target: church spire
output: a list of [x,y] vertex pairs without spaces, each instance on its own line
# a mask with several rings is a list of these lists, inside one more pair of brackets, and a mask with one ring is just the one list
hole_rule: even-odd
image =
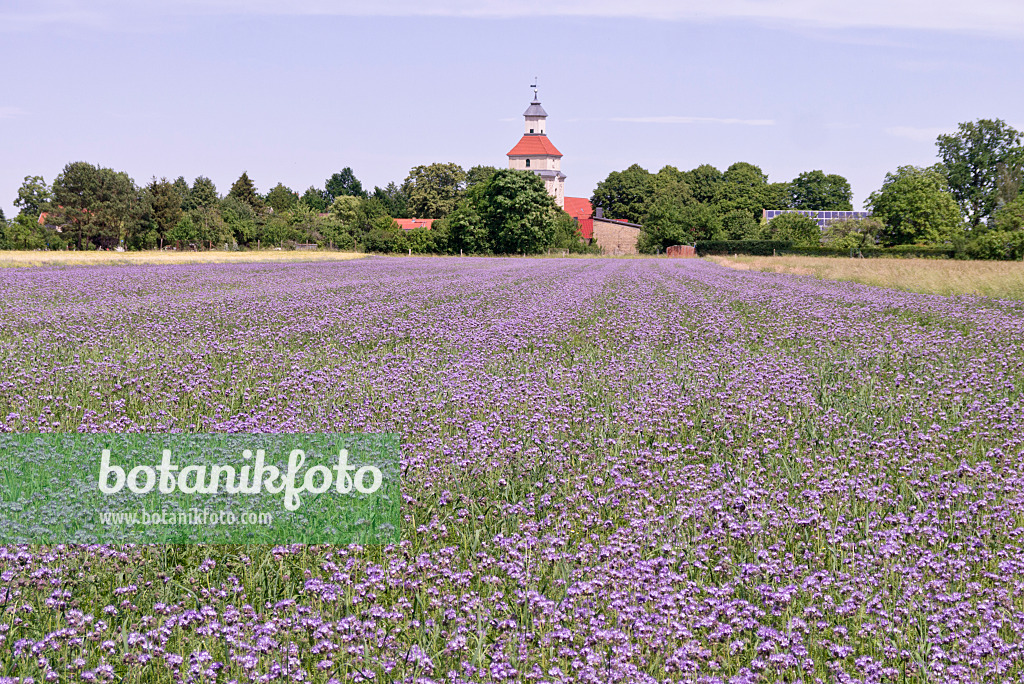
[[537,80],[535,79],[532,87],[534,91],[534,97],[532,102],[528,109],[524,112],[525,122],[524,132],[528,135],[546,135],[546,122],[547,114],[541,105],[538,96]]

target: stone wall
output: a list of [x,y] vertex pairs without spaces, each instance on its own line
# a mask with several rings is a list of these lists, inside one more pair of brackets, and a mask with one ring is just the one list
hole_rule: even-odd
[[638,254],[637,245],[640,232],[640,225],[619,222],[610,219],[594,217],[593,222],[593,240],[601,249],[604,254],[615,255]]

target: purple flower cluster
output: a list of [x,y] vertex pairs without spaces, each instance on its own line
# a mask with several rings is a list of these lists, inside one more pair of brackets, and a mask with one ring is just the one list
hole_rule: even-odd
[[694,260],[368,259],[359,262],[0,270],[0,431],[397,432],[403,445],[403,542],[390,547],[0,547],[0,682],[666,682],[1003,682],[1024,678],[1024,303],[979,298],[926,296],[793,276],[735,271]]

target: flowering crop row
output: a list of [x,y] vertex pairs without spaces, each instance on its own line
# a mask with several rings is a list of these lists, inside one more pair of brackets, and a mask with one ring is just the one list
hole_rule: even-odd
[[959,682],[1019,680],[1024,674],[1024,303],[924,296],[793,276],[732,271],[701,261],[623,260],[371,259],[356,262],[14,270],[0,272],[0,431],[399,432],[403,442],[403,542],[389,547],[0,547],[0,681],[237,682],[297,681],[514,682]]

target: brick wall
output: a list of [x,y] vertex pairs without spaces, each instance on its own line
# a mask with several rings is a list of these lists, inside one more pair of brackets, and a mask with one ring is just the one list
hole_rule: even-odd
[[695,258],[696,256],[694,247],[689,245],[676,245],[667,247],[665,252],[667,257],[682,258]]
[[601,249],[604,254],[614,255],[629,254],[637,254],[637,243],[641,229],[634,224],[627,224],[608,219],[593,217],[593,237],[595,242]]

